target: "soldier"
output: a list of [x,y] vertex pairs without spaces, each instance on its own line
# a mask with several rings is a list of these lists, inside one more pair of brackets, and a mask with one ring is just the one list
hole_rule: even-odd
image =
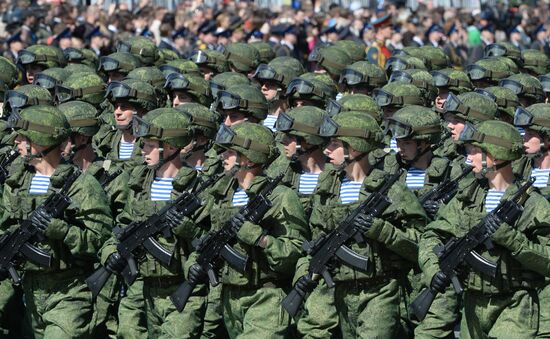
[[366,114],[372,117],[380,124],[382,120],[382,111],[376,103],[372,97],[362,94],[352,94],[343,96],[338,100],[330,100],[326,108],[326,112],[329,116],[333,116],[341,112],[349,111],[353,111]]
[[547,227],[550,220],[550,205],[537,191],[529,190],[519,199],[523,207],[521,215],[513,225],[505,224],[496,214],[490,214],[500,202],[505,201],[515,194],[521,184],[514,176],[511,163],[521,156],[522,145],[521,136],[513,126],[499,121],[484,121],[475,126],[469,125],[460,133],[460,138],[467,146],[469,159],[478,178],[467,178],[460,182],[458,193],[439,213],[436,220],[428,225],[420,240],[419,262],[424,273],[425,284],[440,292],[450,285],[450,277],[440,271],[437,257],[433,250],[434,246],[446,243],[450,237],[461,237],[483,218],[485,226],[489,228],[494,246],[490,249],[478,248],[480,255],[491,261],[498,260],[495,277],[489,277],[466,266],[458,278],[467,282],[463,297],[464,309],[461,327],[461,337],[467,338],[494,337],[535,337],[538,328],[539,304],[536,290],[544,285],[544,277],[549,275],[549,250],[542,244],[547,243],[547,237],[538,231]]
[[437,112],[442,112],[445,101],[450,92],[456,95],[473,90],[473,86],[467,74],[461,71],[449,68],[445,69],[429,72],[433,76],[435,85],[438,89],[438,95],[435,101],[435,108]]
[[550,70],[550,61],[545,53],[537,50],[530,49],[522,50],[522,58],[523,62],[521,67],[521,71],[536,77],[548,73]]
[[499,84],[500,87],[509,88],[518,96],[520,104],[525,107],[544,101],[544,94],[542,85],[539,80],[535,77],[531,75],[527,74],[513,74],[507,78],[500,81]]
[[305,106],[314,106],[323,109],[325,109],[328,102],[336,97],[337,91],[336,85],[334,83],[326,74],[305,73],[290,82],[287,88],[285,95],[288,99],[290,108]]
[[228,62],[224,54],[218,51],[210,50],[200,50],[194,52],[190,58],[198,67],[203,75],[205,80],[209,81],[216,75],[225,72],[229,70]]
[[491,58],[486,58],[476,61],[475,64],[468,65],[465,70],[474,86],[478,88],[482,88],[490,86],[497,85],[499,81],[513,74],[514,73],[506,62],[504,57],[489,57]]
[[33,45],[19,52],[17,62],[19,64],[23,67],[24,71],[23,81],[27,84],[32,84],[34,79],[34,75],[50,67],[61,67],[65,65],[63,53],[59,48],[53,46],[39,45]]
[[247,76],[240,73],[230,72],[224,72],[214,76],[210,82],[211,95],[215,100],[217,97],[217,95],[220,90],[224,90],[230,86],[250,85],[251,83]]
[[370,63],[379,65],[381,68],[385,68],[386,60],[390,58],[391,54],[389,50],[386,46],[386,40],[390,39],[393,34],[393,24],[392,20],[391,15],[388,14],[378,19],[371,24],[375,30],[375,42],[371,46],[366,49],[366,58]]
[[258,123],[266,118],[267,114],[267,101],[259,88],[249,85],[243,85],[239,86],[231,86],[225,90],[222,90],[217,93],[216,102],[216,111],[220,114],[224,124],[227,126],[231,126],[244,121],[248,121],[254,123]]
[[518,96],[510,89],[505,87],[495,86],[490,86],[492,87],[480,88],[475,89],[475,92],[485,95],[494,101],[497,105],[497,112],[495,116],[495,120],[500,120],[509,123],[513,124],[513,118],[517,107],[521,106]]
[[57,103],[61,103],[73,100],[79,100],[87,102],[93,105],[98,109],[105,99],[105,84],[103,80],[99,75],[92,73],[75,73],[77,74],[72,74],[60,84],[56,85],[55,94]]
[[360,94],[371,95],[374,89],[384,86],[388,81],[387,76],[384,71],[380,66],[364,61],[358,61],[345,67],[340,76],[339,83],[343,88],[344,90],[351,94]]
[[99,60],[99,65],[98,72],[102,72],[106,73],[107,77],[107,82],[109,83],[113,81],[120,81],[131,71],[136,68],[141,67],[142,64],[140,60],[132,54],[125,52],[118,52],[106,56],[102,56]]
[[258,50],[250,45],[243,43],[230,43],[225,47],[224,54],[226,57],[231,71],[241,73],[247,76],[251,76],[253,71],[256,69],[259,64],[260,56]]
[[112,223],[108,203],[101,187],[91,175],[81,174],[68,190],[71,203],[61,216],[53,217],[50,212],[39,206],[50,194],[64,185],[67,178],[78,170],[72,166],[61,164],[62,159],[60,145],[68,136],[68,124],[62,113],[52,106],[37,105],[25,109],[10,119],[10,126],[17,131],[16,145],[20,154],[24,161],[16,168],[12,168],[12,178],[5,183],[3,197],[2,229],[6,232],[19,227],[22,221],[30,217],[33,225],[46,237],[40,246],[52,256],[52,267],[46,268],[27,262],[23,266],[24,273],[23,286],[27,308],[26,321],[28,327],[32,332],[25,336],[31,336],[63,338],[68,337],[90,337],[92,329],[93,304],[84,280],[92,272],[95,256],[101,245],[107,239]]
[[177,73],[173,73],[167,76],[164,88],[168,93],[171,101],[174,108],[184,103],[195,102],[205,106],[209,107],[212,101],[209,84],[204,78],[198,75],[187,74],[185,75]]
[[55,96],[55,89],[57,85],[61,85],[65,79],[66,79],[70,76],[69,72],[62,68],[53,67],[36,74],[33,81],[33,84],[44,88],[48,90],[52,96]]
[[68,65],[73,64],[83,64],[88,66],[95,70],[98,68],[99,62],[98,56],[90,49],[82,48],[75,48],[71,47],[63,50],[64,55]]
[[149,84],[154,88],[157,101],[157,107],[165,107],[167,103],[168,98],[168,94],[164,87],[165,81],[165,76],[162,71],[158,68],[154,66],[147,67],[142,67],[136,68],[129,72],[126,78],[129,79],[135,79],[143,81]]
[[393,72],[390,76],[389,82],[396,82],[412,84],[421,90],[422,97],[425,99],[425,107],[432,107],[435,100],[438,95],[438,90],[435,85],[435,81],[432,75],[428,71],[417,69],[407,69],[405,70],[398,70]]
[[160,55],[157,48],[155,44],[152,40],[142,36],[134,36],[122,41],[117,44],[116,49],[117,52],[125,52],[130,53],[139,59],[144,66],[154,66],[160,59]]
[[334,82],[338,81],[342,72],[346,66],[352,63],[352,60],[350,56],[340,48],[335,46],[329,46],[327,47],[319,48],[311,52],[308,57],[308,61],[313,63],[312,66],[316,73],[327,73],[331,77]]

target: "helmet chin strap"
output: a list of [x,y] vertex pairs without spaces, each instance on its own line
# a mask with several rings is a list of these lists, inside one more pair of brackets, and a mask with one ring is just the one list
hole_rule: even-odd
[[52,151],[57,148],[59,147],[59,145],[55,145],[51,146],[45,150],[40,152],[37,154],[32,154],[30,143],[27,143],[26,148],[26,154],[23,158],[25,163],[29,163],[31,160],[44,158],[46,156]]
[[87,144],[85,143],[78,146],[76,146],[76,144],[75,139],[73,135],[70,136],[71,143],[71,147],[69,151],[69,154],[63,157],[66,162],[73,162],[74,158],[78,152],[86,148],[87,146]]
[[180,153],[181,149],[177,149],[174,153],[166,158],[164,158],[164,151],[163,142],[159,142],[159,160],[156,164],[152,165],[148,165],[146,166],[150,169],[157,170],[163,166],[165,164],[171,161],[180,155]]
[[262,165],[258,164],[254,164],[253,166],[247,165],[245,166],[241,165],[241,155],[238,151],[237,153],[236,160],[235,164],[233,168],[235,168],[235,166],[239,166],[238,167],[237,171],[242,169],[245,170],[250,170],[258,167]]
[[509,162],[511,161],[505,161],[500,164],[489,167],[487,165],[487,153],[483,150],[481,151],[482,155],[482,168],[480,172],[480,176],[484,177],[489,173],[493,173],[506,166],[511,163]]
[[342,170],[349,165],[355,162],[361,161],[368,153],[362,153],[352,159],[350,156],[349,151],[349,144],[345,142],[343,142],[344,158],[344,160],[341,165],[337,166],[338,170]]
[[418,140],[416,140],[416,150],[414,158],[410,160],[405,160],[401,158],[406,164],[410,166],[417,161],[425,154],[433,148],[429,147],[426,147],[424,150],[420,149]]

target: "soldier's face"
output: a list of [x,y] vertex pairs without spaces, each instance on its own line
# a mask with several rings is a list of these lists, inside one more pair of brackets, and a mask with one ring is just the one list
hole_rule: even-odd
[[450,113],[446,113],[444,116],[445,121],[447,122],[447,126],[450,130],[451,132],[451,136],[453,140],[457,141],[459,137],[465,126],[465,121],[459,117],[455,115]]
[[285,134],[281,142],[283,145],[284,150],[286,158],[289,159],[294,155],[296,154],[297,150],[297,139],[296,137],[291,135]]
[[279,89],[277,84],[273,82],[267,81],[265,81],[260,84],[262,84],[261,89],[262,93],[266,99],[268,101],[272,100],[277,96],[278,90]]
[[534,154],[540,151],[542,144],[543,146],[543,141],[540,136],[538,132],[531,129],[526,129],[523,137],[524,141],[524,145],[523,143],[524,149],[526,154]]
[[153,166],[159,163],[160,157],[159,143],[157,140],[145,139],[143,141],[143,145],[141,153],[144,158],[145,163],[150,166]]
[[172,94],[173,107],[176,107],[184,103],[189,103],[193,102],[193,98],[187,93],[182,91],[174,91]]
[[420,146],[415,140],[405,139],[397,139],[396,141],[398,146],[399,150],[398,149],[399,154],[404,161],[412,161],[416,156],[418,152],[418,147],[421,147]]
[[133,116],[136,112],[133,106],[129,102],[125,101],[116,101],[114,105],[115,109],[114,114],[117,126],[118,125],[126,125],[130,124],[133,118]]
[[435,101],[435,104],[436,108],[441,109],[443,109],[443,106],[449,93],[448,90],[442,89],[439,90],[439,94],[437,97]]
[[44,69],[45,71],[45,67],[37,64],[31,64],[25,67],[25,72],[27,80],[31,85],[34,79],[34,75],[43,71]]
[[[480,173],[483,168],[482,160],[483,161],[482,149],[476,146],[470,144],[466,144],[465,146],[467,153],[467,158],[471,163],[473,173]],[[489,168],[493,167],[496,164],[491,155],[492,154],[486,153],[486,166]]]
[[224,120],[224,125],[230,127],[239,123],[247,121],[247,116],[243,113],[235,109],[227,110],[225,110],[221,109],[220,112]]
[[225,172],[229,172],[235,165],[237,161],[238,155],[236,151],[229,149],[228,149],[222,153],[223,165],[224,170]]
[[[29,155],[33,155],[39,154],[40,152],[45,151],[48,147],[39,145],[32,143],[29,139],[22,135],[18,134],[16,137],[15,142],[19,155],[22,157]],[[29,165],[34,165],[40,162],[42,158],[35,158],[30,161]],[[29,148],[30,150],[30,154],[29,153]]]
[[343,164],[345,157],[344,147],[343,143],[339,140],[332,138],[329,143],[326,147],[324,151],[324,153],[328,158],[330,163],[336,166]]

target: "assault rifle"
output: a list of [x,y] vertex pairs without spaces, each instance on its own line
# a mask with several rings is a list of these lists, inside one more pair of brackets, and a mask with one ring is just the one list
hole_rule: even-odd
[[[231,226],[231,219],[218,231],[212,232],[200,239],[193,240],[193,245],[199,254],[197,262],[208,275],[211,285],[215,286],[219,284],[216,272],[220,257],[224,260],[232,267],[238,271],[244,273],[248,263],[248,258],[231,247],[237,236],[237,231]],[[271,207],[272,203],[268,197],[284,177],[284,173],[273,179],[253,198],[244,206],[240,208],[238,213],[242,214],[245,218],[245,220],[255,224],[259,222]],[[187,280],[170,296],[173,303],[180,312],[183,310],[198,281]]]
[[0,160],[0,184],[3,184],[9,174],[8,171],[8,167],[15,159],[19,157],[19,153],[15,150],[11,150],[9,153],[4,155]]
[[419,199],[422,206],[427,201],[435,201],[441,204],[445,204],[449,202],[456,193],[458,188],[458,183],[471,172],[473,168],[471,166],[467,166],[461,174],[461,175],[452,181],[449,176],[442,182],[437,186],[431,189]]
[[[35,264],[44,267],[51,267],[51,255],[43,250],[33,245],[34,242],[40,242],[45,240],[45,237],[41,230],[36,227],[32,224],[32,213],[29,218],[22,221],[20,227],[4,235],[0,239],[0,270],[6,270],[10,275],[15,285],[19,284],[21,279],[15,268],[18,259],[21,255]],[[60,217],[71,202],[67,192],[80,175],[80,171],[75,169],[72,174],[68,177],[60,190],[51,194],[37,209],[44,209],[48,214],[54,218]]]
[[[142,248],[148,252],[163,265],[168,266],[170,265],[173,254],[162,246],[158,242],[154,237],[159,234],[163,234],[164,237],[171,237],[171,231],[165,220],[165,215],[170,211],[175,210],[187,217],[192,214],[203,204],[197,195],[190,192],[185,191],[179,195],[177,199],[164,206],[159,212],[154,214],[144,221],[138,222],[133,222],[126,227],[115,227],[113,230],[118,241],[117,250],[121,257],[126,260],[127,264],[121,274],[128,285],[132,285],[137,277],[138,269],[135,257]],[[113,272],[109,271],[104,267],[100,267],[91,275],[86,280],[86,284],[91,291],[94,298],[98,295]],[[210,177],[196,191],[201,192],[221,178],[224,174]]]
[[[497,272],[497,266],[493,263],[483,257],[475,251],[481,245],[490,250],[493,246],[490,238],[494,232],[487,227],[485,223],[486,218],[491,215],[495,215],[503,222],[513,225],[523,212],[523,207],[522,205],[528,196],[527,192],[534,182],[533,177],[521,187],[520,187],[516,194],[508,200],[500,202],[498,206],[462,237],[458,238],[453,238],[444,245],[439,245],[433,248],[438,257],[440,270],[448,277],[450,277],[454,288],[457,293],[462,293],[463,289],[458,278],[458,269],[465,262],[474,270],[487,276],[494,278]],[[410,306],[410,311],[418,320],[422,321],[425,317],[438,292],[431,286],[422,291]]]
[[[366,272],[369,259],[355,252],[345,245],[353,238],[358,242],[364,242],[363,236],[355,225],[355,219],[362,214],[375,218],[379,216],[393,203],[387,195],[389,190],[402,174],[402,170],[386,179],[382,186],[378,191],[371,194],[341,222],[337,228],[329,233],[322,236],[317,241],[304,242],[303,247],[306,252],[312,257],[308,269],[310,278],[317,280],[319,275],[323,277],[328,287],[332,288],[334,283],[329,271],[332,261],[337,258],[346,265]],[[293,318],[297,313],[306,296],[294,287],[282,302],[282,306]]]

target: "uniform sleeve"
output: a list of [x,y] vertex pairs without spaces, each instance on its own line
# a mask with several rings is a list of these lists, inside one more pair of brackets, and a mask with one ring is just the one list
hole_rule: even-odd
[[114,213],[113,218],[116,218],[123,210],[128,198],[129,187],[128,189],[129,174],[125,171],[124,171],[120,174],[111,182],[109,184],[105,190],[109,199],[109,204],[110,202],[112,212]]

